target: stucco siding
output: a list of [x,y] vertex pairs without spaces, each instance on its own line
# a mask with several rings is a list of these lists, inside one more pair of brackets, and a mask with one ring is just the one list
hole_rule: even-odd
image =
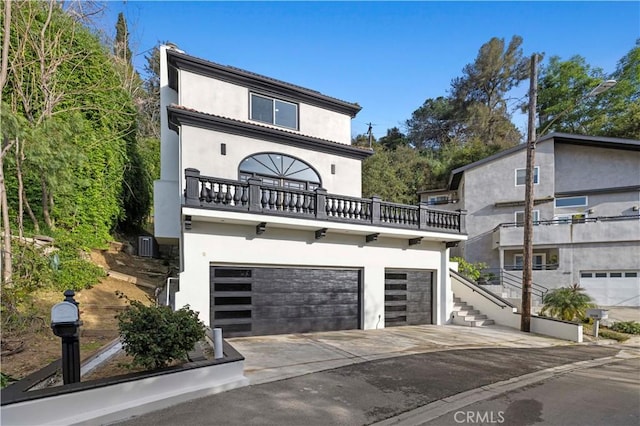
[[640,185],[640,152],[564,144],[556,144],[555,166],[556,170],[556,192],[563,192],[604,188],[635,186]]
[[[549,288],[565,287],[580,282],[580,271],[608,271],[612,270],[631,271],[640,270],[640,242],[629,242],[619,243],[614,245],[606,242],[600,243],[570,244],[558,246],[558,270],[533,270],[533,282]],[[509,271],[510,274],[521,276],[521,271]]]
[[[468,241],[464,243],[463,255],[467,259],[474,262],[484,262],[493,267],[499,267],[499,253],[493,239],[493,231],[496,226],[502,223],[511,223],[515,221],[515,211],[524,211],[524,206],[496,206],[495,203],[524,201],[525,185],[516,185],[516,169],[523,169],[526,165],[526,153],[523,149],[493,162],[465,171],[462,201],[461,205],[467,210],[467,230],[470,237]],[[534,195],[536,199],[549,197],[553,195],[553,183],[554,167],[552,159],[553,144],[540,144],[536,150],[535,165],[539,167],[539,183],[534,186]],[[553,215],[552,203],[544,203],[535,206],[535,210],[540,210],[541,217],[548,217]]]
[[[416,248],[407,249],[405,240],[382,238],[370,245],[364,245],[362,236],[342,234],[330,234],[322,240],[315,240],[313,233],[280,228],[270,228],[264,235],[256,236],[254,226],[235,225],[199,222],[195,221],[191,230],[184,232],[184,270],[180,275],[180,290],[176,295],[176,307],[187,303],[199,313],[202,320],[209,323],[209,265],[238,265],[342,268],[357,268],[363,270],[363,328],[368,329],[382,328],[384,324],[384,290],[385,268],[424,269],[440,270],[443,263],[448,266],[442,259],[446,252],[442,244],[425,242]],[[436,273],[434,300],[438,300],[447,289],[440,275]],[[437,309],[434,322],[441,323],[447,319],[445,310]]]
[[350,145],[351,141],[351,117],[345,114],[338,113],[300,102],[298,100],[285,97],[280,97],[276,94],[267,94],[257,91],[255,93],[273,97],[294,103],[299,105],[298,129],[284,128],[250,120],[250,95],[252,91],[248,88],[182,70],[180,74],[179,104],[197,111],[261,125],[300,134]]
[[[334,155],[246,137],[214,131],[183,125],[181,129],[182,175],[180,179],[184,189],[184,169],[189,168],[199,169],[202,175],[237,180],[239,163],[249,155],[264,152],[274,152],[287,154],[297,158],[311,165],[318,173],[322,180],[322,186],[330,193],[357,197],[361,197],[361,161]],[[226,143],[226,155],[222,155],[220,145]],[[331,174],[331,164],[335,165],[335,174]]]
[[628,191],[628,192],[597,194],[592,194],[588,195],[588,209],[593,209],[593,213],[589,214],[592,216],[603,216],[608,217],[637,215],[639,211],[634,211],[633,208],[640,205],[640,191]]

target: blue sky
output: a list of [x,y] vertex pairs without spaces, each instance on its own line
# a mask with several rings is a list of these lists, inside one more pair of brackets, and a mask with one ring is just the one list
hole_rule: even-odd
[[[403,123],[426,99],[447,95],[452,78],[462,76],[462,68],[476,58],[480,46],[494,37],[510,40],[513,35],[522,36],[524,56],[529,56],[535,52],[544,52],[547,60],[551,55],[567,59],[575,55],[582,55],[592,67],[601,67],[606,74],[614,72],[617,63],[635,44],[640,35],[640,2],[277,2],[150,1],[112,1],[100,27],[113,36],[118,11],[125,12],[131,35],[131,48],[137,56],[135,65],[142,68],[145,52],[159,41],[172,41],[188,54],[226,65],[230,65],[306,87],[346,101],[359,103],[363,108],[352,122],[352,134],[366,133],[369,121],[377,138],[384,136],[387,129],[396,126],[403,130]],[[524,134],[526,119],[517,114],[513,120]],[[522,87],[513,93],[514,98],[523,96],[528,88]]]

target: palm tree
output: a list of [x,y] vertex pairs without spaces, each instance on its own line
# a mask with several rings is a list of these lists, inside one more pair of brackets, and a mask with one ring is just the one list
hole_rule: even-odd
[[584,293],[584,289],[577,284],[571,286],[558,288],[551,291],[544,297],[543,301],[544,305],[539,314],[544,315],[548,312],[550,316],[567,321],[580,320],[584,319],[587,309],[595,306],[590,296]]

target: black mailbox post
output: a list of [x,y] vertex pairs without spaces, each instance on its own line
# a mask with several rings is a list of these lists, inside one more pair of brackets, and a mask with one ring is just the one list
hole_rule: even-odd
[[64,384],[80,382],[80,359],[79,336],[79,327],[82,323],[79,318],[78,302],[73,299],[75,293],[72,289],[64,292],[65,300],[53,306],[51,312],[51,327],[55,335],[62,338],[62,358],[63,380]]

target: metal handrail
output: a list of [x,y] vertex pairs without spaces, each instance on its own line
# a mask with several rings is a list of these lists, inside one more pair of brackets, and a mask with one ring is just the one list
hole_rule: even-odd
[[[522,291],[522,279],[516,275],[510,273],[498,268],[489,268],[482,271],[483,277],[487,279],[487,283],[499,285],[504,287],[508,286]],[[533,294],[543,300],[549,289],[546,287],[537,283],[532,283],[531,289]],[[490,275],[497,276],[497,280],[490,277]],[[489,280],[485,277],[489,276]]]
[[[580,223],[595,223],[600,221],[604,222],[615,221],[640,220],[640,215],[622,215],[620,216],[600,216],[579,218],[565,219],[542,220],[533,222],[534,225],[564,225]],[[509,222],[505,223],[501,223],[494,228],[494,231],[503,228],[523,227],[525,223],[519,222]]]
[[[503,309],[507,307],[515,307],[509,302],[496,295],[488,290],[483,288],[479,285],[468,278],[452,269],[450,269],[450,273],[458,278],[460,282],[469,288],[474,292],[476,292],[497,305]],[[491,301],[490,297],[496,299]],[[497,300],[502,303],[496,303]]]

